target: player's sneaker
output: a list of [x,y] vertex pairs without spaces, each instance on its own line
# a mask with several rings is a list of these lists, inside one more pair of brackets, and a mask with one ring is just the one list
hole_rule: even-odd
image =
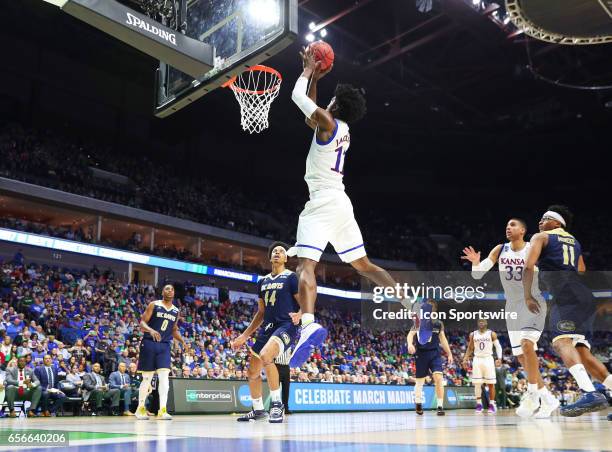
[[242,416],[238,417],[237,420],[239,422],[245,422],[261,420],[266,418],[267,414],[265,410],[251,410],[251,411]]
[[159,420],[171,420],[172,418],[172,416],[167,412],[167,408],[165,407],[158,409],[157,418]]
[[269,423],[282,423],[284,419],[284,407],[282,402],[272,402],[270,407],[269,418]]
[[604,395],[596,391],[591,392],[584,392],[581,396],[575,403],[565,406],[560,409],[560,415],[567,417],[576,417],[586,413],[598,411],[608,408],[608,402]]
[[302,328],[300,334],[300,338],[290,359],[289,365],[291,368],[300,367],[307,361],[311,354],[314,347],[319,347],[327,337],[328,331],[316,322],[312,322]]
[[483,410],[483,407],[481,403],[477,403],[475,411],[476,414],[482,414]]
[[489,403],[488,412],[490,414],[496,414],[497,410],[496,405],[492,403]]
[[604,395],[608,401],[609,405],[612,406],[612,391],[608,390],[604,385],[598,382],[594,382],[594,386],[596,390],[597,391]]
[[438,407],[437,410],[437,416],[445,416],[445,413],[442,407]]
[[553,411],[555,411],[560,405],[559,400],[550,394],[545,395],[547,396],[540,397],[540,407],[539,411],[535,414],[534,418],[541,419],[550,417]]
[[141,420],[148,420],[149,418],[145,407],[138,407],[135,414],[136,419]]
[[518,416],[523,418],[527,418],[533,416],[536,411],[540,406],[540,399],[537,393],[535,392],[530,393],[526,392],[521,399],[519,407],[515,411]]
[[423,410],[422,403],[416,403],[416,414],[419,415],[423,415],[424,411]]

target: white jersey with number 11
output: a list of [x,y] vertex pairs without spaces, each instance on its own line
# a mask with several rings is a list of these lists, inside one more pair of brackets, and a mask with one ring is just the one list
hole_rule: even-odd
[[341,120],[335,119],[336,127],[330,139],[326,142],[319,141],[315,132],[307,158],[305,180],[311,193],[321,190],[330,189],[344,190],[343,177],[343,173],[346,156],[350,143],[349,125]]

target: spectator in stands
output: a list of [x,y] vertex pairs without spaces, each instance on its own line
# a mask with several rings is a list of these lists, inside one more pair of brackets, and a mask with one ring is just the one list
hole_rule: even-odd
[[[122,362],[118,366],[118,370],[110,374],[109,381],[109,385],[111,389],[118,389],[120,393],[120,397],[123,399],[124,403],[123,416],[135,416],[130,410],[130,406],[132,401],[132,388],[129,374],[126,372],[127,368],[126,364]],[[137,394],[133,395],[137,398]]]
[[75,386],[75,392],[65,395],[72,396],[79,396],[82,392],[83,380],[78,368],[78,366],[74,365],[66,376],[66,380],[71,383]]
[[48,354],[44,356],[43,365],[36,368],[34,372],[40,382],[41,390],[41,401],[42,417],[51,417],[51,410],[57,415],[61,413],[61,410],[66,397],[64,393],[60,391],[59,387],[60,377],[56,368],[54,369],[51,355]]
[[110,410],[112,415],[118,415],[117,410],[119,406],[120,394],[119,390],[110,388],[101,372],[101,367],[99,363],[95,363],[92,367],[92,371],[84,375],[83,380],[83,398],[85,402],[90,401],[93,405],[93,414],[97,415],[101,414],[103,401],[110,400]]
[[5,385],[6,383],[6,401],[9,408],[9,417],[14,418],[16,415],[14,405],[16,401],[24,401],[29,400],[31,403],[28,413],[28,417],[34,417],[41,397],[41,389],[39,381],[32,369],[26,367],[27,362],[25,357],[20,357],[17,361],[17,367],[7,367]]

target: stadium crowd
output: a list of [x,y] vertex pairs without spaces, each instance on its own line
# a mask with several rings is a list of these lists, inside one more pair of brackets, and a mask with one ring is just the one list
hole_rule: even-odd
[[[271,239],[294,243],[298,215],[306,200],[300,194],[293,197],[283,192],[283,198],[251,196],[233,185],[216,185],[199,176],[191,178],[185,171],[173,173],[172,167],[156,164],[144,155],[134,155],[94,144],[84,144],[51,132],[25,128],[21,124],[0,124],[0,176],[120,204]],[[430,214],[427,222],[420,216],[408,217],[399,222],[396,216],[387,219],[382,214],[358,216],[367,244],[369,254],[374,257],[415,262],[428,269],[441,268],[448,269],[450,265],[457,265],[454,255],[451,261],[431,238],[432,227],[437,220]],[[81,238],[85,241],[93,241],[93,232],[71,228],[48,227],[20,221],[18,225],[27,230],[38,230],[53,236]],[[198,261],[189,250],[169,247],[154,250],[160,255]],[[100,169],[124,176],[129,183],[111,183],[96,176],[94,169]],[[135,250],[140,248],[133,239],[122,243],[114,242],[114,246]]]
[[[139,319],[146,305],[158,295],[153,287],[130,285],[118,280],[111,270],[103,271],[95,267],[88,271],[54,268],[30,262],[20,253],[12,257],[2,256],[0,279],[0,362],[2,366],[0,396],[9,408],[9,415],[14,415],[14,402],[25,399],[31,400],[30,415],[35,416],[38,409],[43,416],[62,413],[64,403],[70,401],[78,405],[74,410],[94,415],[106,410],[113,414],[130,414],[133,410],[140,376],[136,371],[140,338]],[[331,332],[326,342],[301,369],[292,369],[292,380],[406,385],[414,383],[414,358],[406,352],[405,332],[376,333],[360,325],[360,313],[353,310],[322,308],[316,315]],[[247,327],[255,311],[255,302],[241,301],[231,302],[228,297],[197,299],[192,283],[186,283],[184,298],[174,300],[181,312],[180,331],[189,344],[184,350],[175,342],[172,352],[174,377],[245,380],[246,376],[247,351],[232,352],[228,342]],[[547,381],[561,398],[570,397],[575,388],[567,383],[566,372],[545,342],[540,352]],[[525,388],[524,373],[507,354],[500,370],[500,387],[508,388],[507,395],[510,404],[516,404]],[[445,369],[446,385],[470,385],[469,373],[456,364]],[[448,332],[455,363],[460,363],[466,347],[466,333]],[[600,337],[598,351],[610,365],[611,334]],[[40,386],[32,385],[34,380],[40,381]],[[155,404],[154,393],[149,404]]]

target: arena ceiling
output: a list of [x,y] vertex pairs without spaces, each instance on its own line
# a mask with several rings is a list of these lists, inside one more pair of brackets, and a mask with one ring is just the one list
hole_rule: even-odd
[[[267,183],[264,176],[272,165],[286,169],[281,176],[285,189],[303,188],[303,159],[310,136],[288,94],[300,71],[299,48],[304,45],[309,23],[324,24],[337,57],[334,72],[321,82],[320,95],[326,102],[337,79],[365,87],[368,99],[368,117],[354,128],[355,150],[368,157],[349,161],[347,184],[368,193],[407,193],[444,197],[459,185],[465,193],[483,193],[483,187],[498,190],[498,181],[486,174],[536,172],[537,167],[562,172],[564,163],[581,152],[577,168],[591,176],[587,182],[595,192],[605,185],[605,172],[598,166],[600,142],[606,137],[611,115],[612,91],[560,87],[550,82],[588,86],[612,84],[612,62],[609,45],[569,47],[536,41],[491,19],[493,13],[503,22],[504,8],[475,9],[463,0],[433,0],[431,12],[419,12],[415,0],[300,0],[300,36],[295,44],[267,62],[285,75],[281,96],[272,106],[270,130],[257,138],[240,132],[238,107],[230,93],[221,89],[164,121],[152,117],[153,75],[157,62],[38,0],[1,3],[4,26],[0,31],[7,68],[0,76],[1,92],[14,96],[20,85],[26,90],[16,108],[23,121],[43,125],[60,120],[69,134],[76,123],[117,147],[133,140],[146,144],[148,153],[172,151],[174,164],[181,170],[216,167],[206,176],[225,178],[232,173],[232,181],[258,187]],[[559,194],[578,196],[574,181],[563,187],[560,179],[553,182]],[[351,174],[367,174],[372,179],[365,185],[362,177],[353,179]],[[468,177],[457,169],[466,168],[479,177]],[[232,153],[216,152],[231,145]],[[250,163],[236,167],[236,159]]]

